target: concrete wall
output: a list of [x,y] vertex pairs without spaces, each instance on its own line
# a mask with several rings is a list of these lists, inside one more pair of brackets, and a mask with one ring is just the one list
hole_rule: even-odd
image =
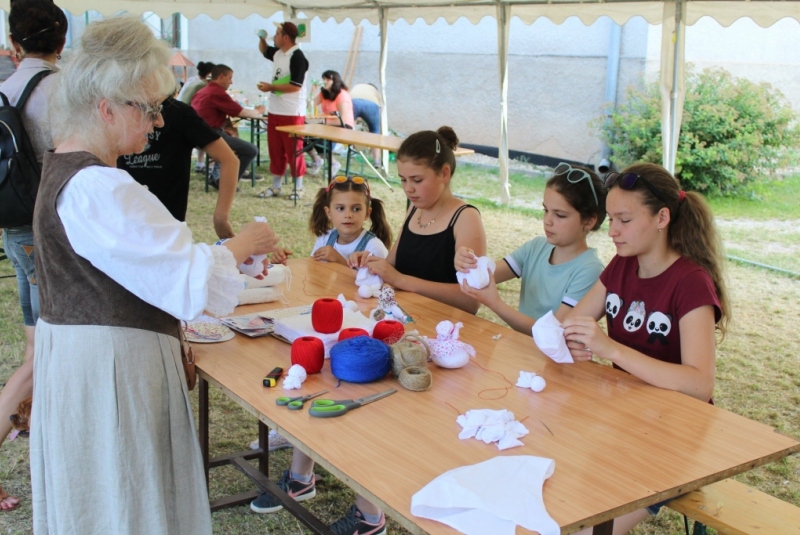
[[[573,18],[558,26],[544,19],[528,26],[513,18],[511,25],[509,44],[509,148],[581,161],[598,161],[601,148],[596,134],[587,124],[601,113],[604,99],[610,20],[605,18],[588,27]],[[495,146],[499,145],[499,90],[497,54],[497,26],[494,19],[486,18],[474,25],[463,19],[450,26],[443,19],[429,26],[421,21],[411,24],[401,21],[390,25],[388,35],[387,95],[390,127],[403,135],[448,124],[453,127],[463,142]],[[235,69],[234,88],[242,90],[253,102],[258,98],[255,82],[268,78],[272,65],[257,54],[255,31],[262,27],[274,34],[272,22],[255,16],[241,21],[229,16],[216,21],[201,16],[189,22],[188,54],[192,59],[225,63]],[[348,21],[341,24],[313,19],[311,29],[313,42],[301,44],[311,64],[310,76],[317,79],[326,68],[343,72],[355,25]],[[647,25],[642,19],[634,19],[624,27],[619,95],[626,85],[639,83],[645,62]],[[378,84],[379,34],[377,26],[365,25],[353,82]]]

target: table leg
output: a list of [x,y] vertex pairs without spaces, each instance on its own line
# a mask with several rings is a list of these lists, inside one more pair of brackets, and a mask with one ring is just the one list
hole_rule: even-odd
[[352,146],[348,145],[347,148],[346,164],[345,175],[349,177],[350,171],[350,167],[351,155],[354,149],[353,150]]
[[208,382],[199,376],[198,392],[199,404],[198,413],[199,411],[199,439],[207,488],[209,483],[209,472],[210,468],[209,451],[209,391]]
[[612,518],[611,520],[604,522],[593,527],[593,535],[613,535],[613,529],[614,521]]
[[269,459],[269,429],[266,424],[265,424],[259,420],[258,424],[259,446],[262,451],[258,458],[259,458],[259,470],[264,476],[269,477],[269,471],[268,463]]

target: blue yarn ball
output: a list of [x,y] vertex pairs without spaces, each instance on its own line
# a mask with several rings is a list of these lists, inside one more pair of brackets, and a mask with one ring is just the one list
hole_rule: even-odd
[[334,345],[330,351],[330,364],[333,375],[340,380],[356,383],[367,383],[379,380],[387,375],[391,368],[390,347],[382,341],[369,337],[360,336],[343,340]]

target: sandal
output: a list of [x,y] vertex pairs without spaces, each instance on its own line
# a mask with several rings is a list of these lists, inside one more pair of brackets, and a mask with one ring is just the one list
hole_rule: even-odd
[[260,198],[267,198],[276,197],[280,196],[281,190],[279,189],[274,189],[271,187],[269,187],[257,195]]
[[18,507],[20,503],[18,498],[11,496],[3,491],[0,486],[0,512],[5,512],[12,511]]
[[303,189],[298,189],[294,192],[293,192],[287,196],[287,199],[293,201],[301,199],[303,195]]

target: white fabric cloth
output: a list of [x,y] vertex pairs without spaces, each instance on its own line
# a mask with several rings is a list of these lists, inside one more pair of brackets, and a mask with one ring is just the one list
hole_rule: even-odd
[[517,387],[525,388],[529,388],[535,392],[540,392],[546,387],[546,381],[540,376],[533,372],[520,371],[518,380],[516,384]]
[[515,535],[517,525],[544,535],[558,535],[561,529],[546,511],[543,499],[543,483],[554,473],[555,460],[532,456],[500,456],[477,464],[457,468],[442,474],[412,496],[411,513],[417,516],[438,521],[468,535]]
[[[240,272],[251,277],[256,277],[262,274],[264,269],[267,257],[266,253],[261,255],[253,255],[250,257],[254,261],[250,264],[243,263],[239,265]],[[255,216],[253,221],[266,223],[267,219],[262,216]]]
[[244,274],[240,275],[245,287],[237,296],[239,305],[270,302],[284,299],[284,294],[282,289],[277,286],[284,282],[288,291],[291,289],[291,282],[292,280],[291,271],[287,266],[278,264],[268,264],[268,275],[262,279],[258,279]]
[[497,441],[497,447],[501,450],[524,445],[517,439],[528,434],[529,430],[522,424],[516,420],[513,413],[504,409],[500,410],[482,409],[468,410],[465,414],[457,416],[457,423],[462,426],[462,430],[459,434],[459,439],[464,440],[473,437],[487,444]]
[[282,387],[287,390],[295,389],[299,389],[307,377],[307,373],[305,369],[298,364],[294,364],[289,369],[283,380]]
[[343,294],[338,294],[337,299],[342,305],[344,309],[348,309],[353,312],[359,312],[359,308],[358,304],[354,301],[350,300],[346,300]]
[[226,247],[192,243],[192,233],[185,224],[176,220],[156,197],[124,171],[114,168],[93,166],[81,170],[66,185],[57,199],[57,211],[73,250],[139,298],[181,320],[193,320],[205,309],[217,315],[223,315],[232,312],[242,285],[233,255]]
[[496,265],[492,259],[486,256],[477,257],[477,267],[469,270],[468,273],[457,272],[456,276],[459,284],[463,284],[465,280],[470,287],[477,289],[482,289],[489,285],[490,279],[488,272],[495,273]]
[[358,287],[358,295],[363,298],[380,297],[380,291],[383,285],[383,279],[378,275],[370,274],[368,267],[363,267],[358,270],[356,277],[355,283]]
[[[274,323],[274,334],[282,337],[291,342],[302,336],[313,336],[322,340],[325,348],[325,358],[329,358],[331,349],[338,341],[339,332],[328,334],[319,333],[313,329],[310,312],[303,314],[276,319]],[[371,336],[377,322],[365,316],[359,312],[344,308],[343,313],[343,323],[341,329],[350,328],[361,328],[367,331]]]
[[52,325],[40,319],[36,333],[33,409],[31,419],[30,456],[34,531],[41,534],[64,535],[91,534],[152,534],[183,533],[212,535],[211,518],[202,460],[182,364],[179,340],[174,337],[139,329],[103,326]]
[[573,363],[574,361],[564,338],[564,330],[551,311],[550,311],[535,322],[532,328],[532,336],[537,346],[542,352],[553,360],[558,363]]

